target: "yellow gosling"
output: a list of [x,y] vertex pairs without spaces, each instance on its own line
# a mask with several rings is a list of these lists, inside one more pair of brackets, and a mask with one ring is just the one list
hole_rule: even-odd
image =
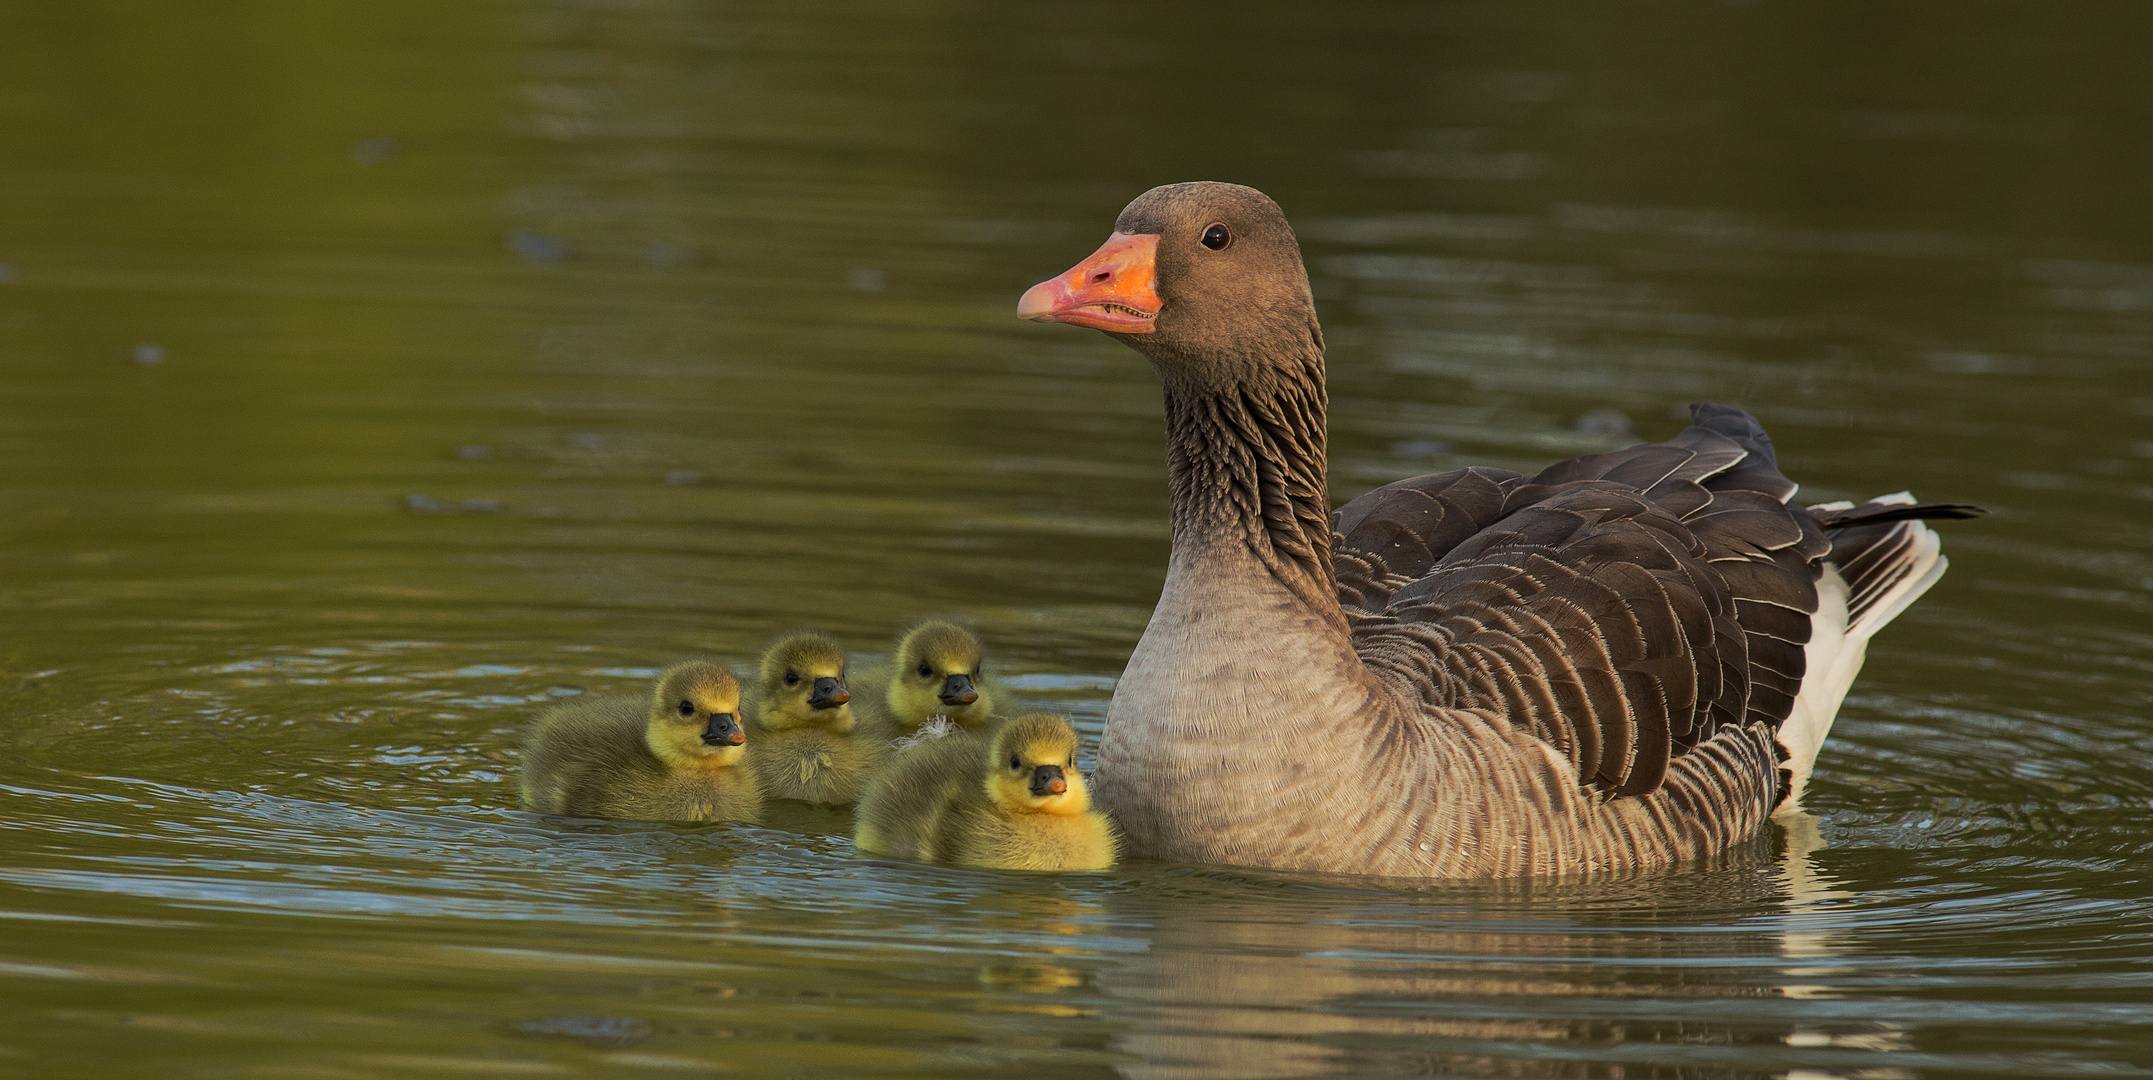
[[996,713],[1014,703],[1006,687],[982,674],[982,644],[971,632],[948,622],[930,621],[914,626],[899,639],[891,662],[871,668],[857,679],[867,729],[878,742],[915,737],[923,726],[940,716],[967,732],[985,731],[1001,718]]
[[762,798],[753,770],[742,766],[746,735],[738,721],[741,688],[733,675],[712,663],[684,662],[664,672],[650,698],[628,695],[587,696],[553,707],[535,721],[526,736],[521,792],[525,808],[534,812],[631,820],[666,821],[709,820],[758,821]]
[[801,633],[779,640],[763,656],[748,713],[753,740],[747,754],[766,798],[786,799],[845,806],[857,800],[861,785],[880,762],[884,741],[864,736],[857,728],[845,679],[846,656],[837,642],[821,634]]
[[1006,870],[1061,871],[1106,870],[1115,864],[1120,842],[1108,818],[1090,807],[1088,789],[1075,764],[1079,738],[1065,719],[1045,714],[1029,714],[1005,722],[990,735],[959,734],[925,743],[898,756],[866,786],[858,809],[855,843],[862,852],[950,865]]

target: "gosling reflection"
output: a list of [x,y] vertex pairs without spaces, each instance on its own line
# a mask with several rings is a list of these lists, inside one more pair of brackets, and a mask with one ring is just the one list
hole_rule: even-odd
[[1097,964],[1097,952],[1082,941],[1085,934],[1098,932],[1095,923],[1103,913],[1099,905],[1052,895],[1008,894],[984,903],[978,926],[1001,940],[1028,942],[1019,948],[1028,955],[993,961],[982,966],[977,977],[982,987],[995,993],[986,1008],[991,1011],[1063,1018],[1081,1017],[1093,1011],[1067,1000],[1088,983],[1087,969]]

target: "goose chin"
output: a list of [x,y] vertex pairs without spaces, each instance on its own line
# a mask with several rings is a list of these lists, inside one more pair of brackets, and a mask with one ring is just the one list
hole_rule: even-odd
[[1156,331],[1156,314],[1145,315],[1128,308],[1100,306],[1094,306],[1058,313],[1044,321],[1060,322],[1118,333],[1135,334],[1148,334]]

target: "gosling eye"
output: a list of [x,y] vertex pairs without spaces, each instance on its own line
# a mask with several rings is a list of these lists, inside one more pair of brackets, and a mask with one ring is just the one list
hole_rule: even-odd
[[682,700],[678,705],[678,710],[682,716],[691,716],[695,712],[695,708],[692,702],[687,700]]
[[1010,768],[1014,770],[1021,769],[1021,758],[1017,755],[1012,755],[1009,761]]
[[797,673],[792,671],[787,671],[784,677],[784,681],[787,686],[797,685],[800,679]]
[[1221,251],[1228,247],[1231,242],[1231,236],[1226,226],[1222,223],[1213,223],[1206,228],[1201,238],[1201,244],[1208,249],[1215,251]]
[[922,678],[931,678],[933,674],[933,669],[930,663],[923,661],[918,668],[918,675]]

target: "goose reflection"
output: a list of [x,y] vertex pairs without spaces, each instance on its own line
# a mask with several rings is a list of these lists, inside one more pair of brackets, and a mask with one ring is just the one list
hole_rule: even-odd
[[[1782,997],[1795,1001],[1826,1001],[1841,998],[1845,991],[1831,982],[1835,977],[1852,974],[1855,964],[1841,956],[1852,933],[1852,919],[1838,909],[1858,895],[1821,869],[1813,855],[1825,847],[1818,818],[1803,810],[1776,818],[1785,831],[1785,851],[1778,868],[1785,893],[1781,953],[1791,963],[1782,971],[1790,980],[1777,986]],[[1914,1049],[1910,1030],[1902,1025],[1870,1021],[1851,1031],[1847,1024],[1807,1024],[1797,1022],[1781,1037],[1784,1044],[1794,1052],[1823,1048],[1840,1051],[1832,1057],[1843,1059],[1845,1051],[1852,1050],[1877,1055],[1875,1063],[1866,1063],[1852,1073],[1796,1068],[1786,1074],[1789,1080],[1835,1080],[1848,1075],[1871,1077],[1913,1075],[1889,1066],[1890,1054]]]
[[1767,1017],[1785,1011],[1762,1003],[1829,992],[1806,979],[1834,970],[1831,901],[1847,896],[1811,859],[1818,835],[1812,818],[1775,859],[1760,849],[1696,872],[1562,882],[1485,883],[1396,894],[1341,894],[1218,881],[1212,902],[1137,900],[1115,905],[1118,923],[1149,923],[1148,950],[1096,974],[1097,988],[1119,1004],[1108,1016],[1127,1025],[1112,1047],[1142,1062],[1120,1070],[1131,1079],[1274,1078],[1346,1074],[1475,1075],[1533,1077],[1725,1075],[1730,1067],[1784,1073],[1805,1047],[1848,1043]]
[[[1784,895],[1785,928],[1781,934],[1783,955],[1792,960],[1816,960],[1818,964],[1787,968],[1789,975],[1827,975],[1839,969],[1829,962],[1836,953],[1832,908],[1836,902],[1855,896],[1817,866],[1814,854],[1825,846],[1818,817],[1799,809],[1776,819],[1785,831],[1785,849],[1778,868]],[[1824,987],[1789,983],[1780,988],[1787,997],[1814,997],[1826,991]]]

